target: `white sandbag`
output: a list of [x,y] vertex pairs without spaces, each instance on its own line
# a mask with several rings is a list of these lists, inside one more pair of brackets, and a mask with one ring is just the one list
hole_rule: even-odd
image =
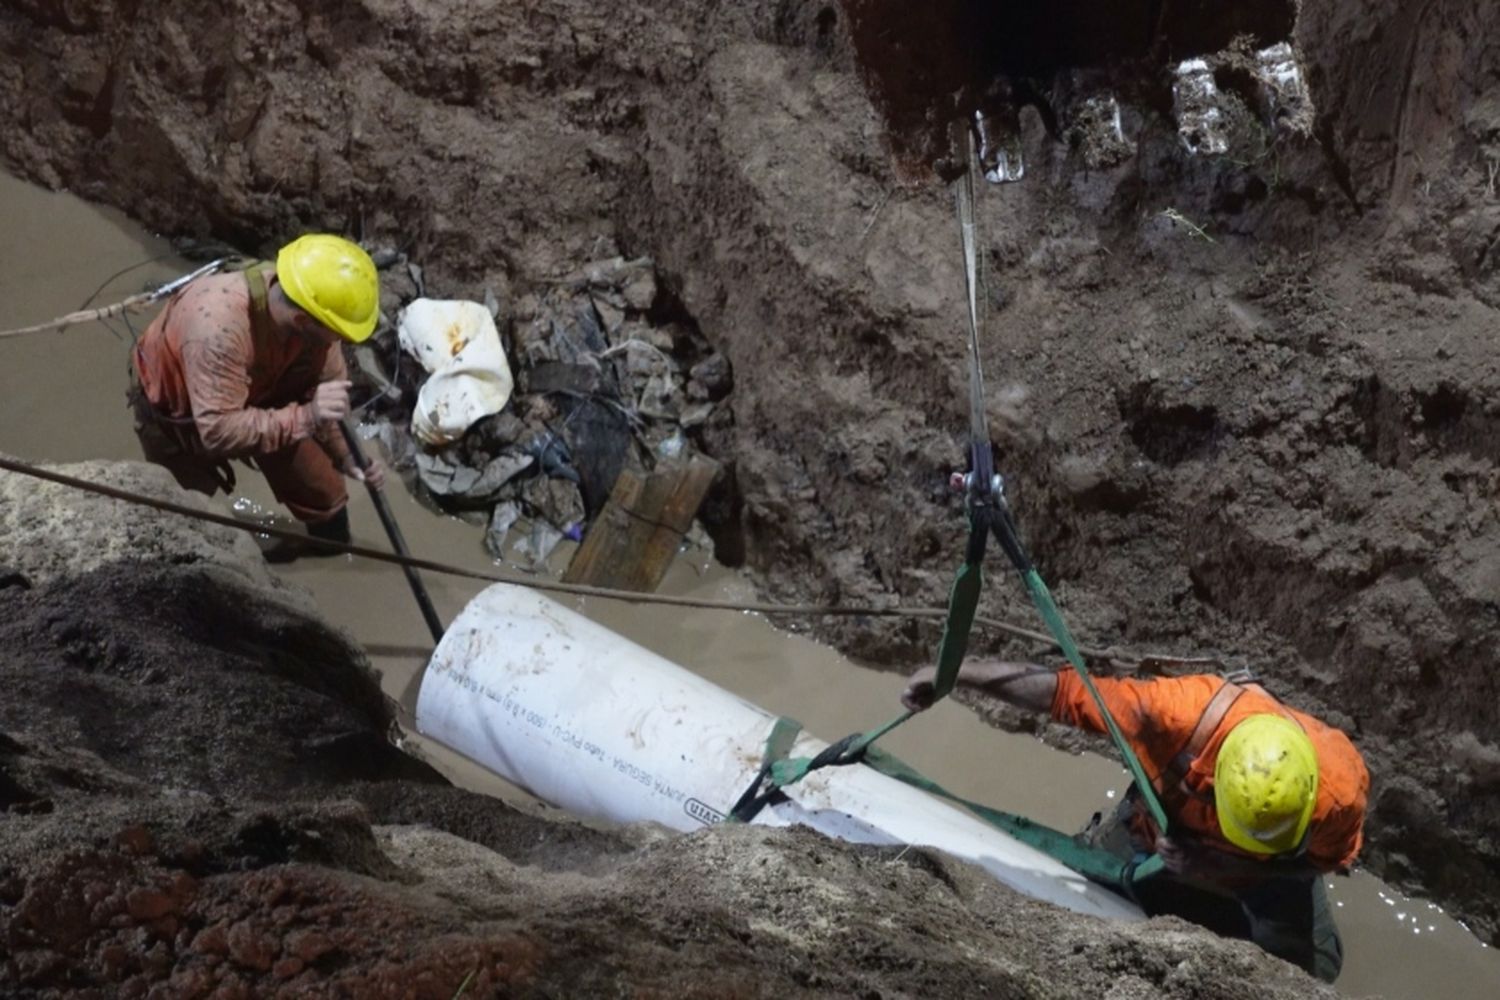
[[[421,681],[416,717],[418,730],[547,801],[583,816],[625,822],[654,821],[685,832],[720,821],[757,773],[776,717],[534,591],[499,583],[477,595],[447,629]],[[1140,917],[1138,908],[1038,851],[941,800],[860,764],[818,770],[786,790],[787,800],[764,808],[753,822],[773,826],[800,824],[855,843],[932,846],[977,864],[1007,886],[1079,912],[1126,919]],[[828,744],[804,732],[793,747],[792,756],[813,756]]]
[[413,300],[401,313],[398,323],[399,344],[432,374],[420,391],[413,414],[412,430],[423,443],[435,446],[457,440],[477,420],[503,410],[513,390],[513,378],[491,314],[485,306],[471,301],[424,299]]

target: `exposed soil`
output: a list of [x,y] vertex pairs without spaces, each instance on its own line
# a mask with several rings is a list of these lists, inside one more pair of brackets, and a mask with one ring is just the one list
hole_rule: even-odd
[[[957,52],[949,30],[911,31],[898,3],[682,0],[607,7],[566,0],[487,5],[248,0],[223,8],[170,0],[153,5],[11,1],[0,6],[0,152],[21,173],[122,207],[153,227],[264,248],[305,227],[340,228],[406,247],[452,290],[514,298],[594,258],[597,241],[655,260],[670,307],[734,364],[731,417],[698,432],[728,473],[705,513],[722,558],[752,566],[769,596],[912,604],[940,602],[962,549],[962,520],[945,480],[963,462],[966,419],[959,254],[948,193],[930,174],[948,117],[981,103],[1013,110],[1028,168],[1024,183],[985,189],[980,215],[995,314],[986,345],[992,427],[1025,539],[1076,628],[1091,641],[1219,655],[1252,664],[1292,701],[1347,726],[1369,759],[1375,784],[1365,860],[1382,877],[1435,895],[1500,944],[1500,603],[1500,518],[1500,376],[1493,347],[1500,287],[1494,244],[1500,231],[1500,7],[1486,0],[1302,0],[1237,6],[1244,23],[1216,21],[1217,4],[1119,4],[1120,31],[1084,30],[1084,4],[1047,4],[1049,38],[975,57]],[[1188,154],[1171,119],[1170,61],[1220,50],[1242,33],[1298,44],[1315,114],[1310,136],[1270,136],[1215,157]],[[902,667],[931,655],[931,627],[831,620],[821,634],[870,661]],[[1071,97],[1101,86],[1116,94],[1134,155],[1101,159],[1068,138]],[[994,585],[989,610],[1021,614],[1019,593]],[[1235,60],[1224,57],[1223,88],[1236,93]],[[993,5],[949,3],[956,19]],[[995,37],[993,18],[960,39]]]
[[[1247,943],[1225,941],[1173,919],[1122,925],[1078,916],[1012,893],[978,870],[923,851],[856,848],[804,831],[724,826],[683,838],[647,828],[597,829],[457,789],[387,742],[387,707],[361,654],[288,588],[271,582],[247,538],[89,497],[54,495],[8,473],[0,481],[9,519],[0,529],[0,563],[23,567],[7,574],[0,652],[0,994],[18,998],[354,996],[403,998],[604,996],[993,996],[1332,997],[1334,992]],[[135,556],[38,558],[59,524],[71,524],[81,543],[141,528]],[[180,500],[160,469],[95,463],[70,471]]]

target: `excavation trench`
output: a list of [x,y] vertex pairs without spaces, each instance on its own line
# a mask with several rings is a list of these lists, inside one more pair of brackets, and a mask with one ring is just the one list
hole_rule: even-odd
[[[963,458],[962,284],[941,160],[952,113],[983,108],[1026,168],[1023,182],[987,187],[980,212],[995,318],[985,344],[992,425],[1027,541],[1082,636],[1252,663],[1291,699],[1352,731],[1374,775],[1366,863],[1404,888],[1432,893],[1492,941],[1500,924],[1496,582],[1500,572],[1493,333],[1500,296],[1494,166],[1500,159],[1492,3],[1305,2],[1236,5],[1244,24],[1209,17],[1209,4],[1110,5],[1118,22],[1089,21],[1071,4],[1030,31],[1032,5],[951,4],[955,20],[904,21],[901,4],[652,5],[616,18],[558,0],[524,9],[434,16],[383,1],[307,9],[253,3],[231,33],[193,4],[165,3],[144,19],[95,3],[43,15],[30,3],[1,10],[3,155],[19,173],[122,207],[156,230],[226,238],[261,251],[306,226],[361,230],[374,242],[405,246],[455,293],[517,302],[606,250],[653,257],[675,313],[735,365],[729,419],[699,430],[694,442],[727,463],[725,485],[703,512],[722,558],[748,571],[762,595],[834,602],[940,603],[960,554],[960,512],[943,484]],[[62,366],[55,337],[7,347],[5,447],[38,459],[134,455],[118,400],[124,349],[105,332],[73,330]],[[46,219],[38,234],[7,247],[7,298],[37,320],[71,308],[107,274],[146,255],[111,222],[66,236],[59,203],[13,185],[10,196]],[[408,700],[421,626],[398,577],[368,567],[302,568],[324,608],[373,651],[389,693]],[[1379,977],[1361,981],[1353,953],[1343,985],[1391,990],[1405,970],[1445,983],[1465,962],[1380,962],[1462,936],[1429,933],[1390,893],[1343,912],[1389,913],[1408,946],[1362,945]],[[936,630],[909,624],[826,621],[818,635],[868,662],[904,666],[930,657]],[[1260,54],[1290,39],[1309,95],[1307,135],[1280,134]],[[1198,56],[1236,123],[1218,153],[1204,121],[1184,132],[1175,91],[1181,62]],[[484,564],[471,528],[430,518],[400,497],[415,546]],[[1029,812],[1019,790],[963,785],[972,750],[926,763],[960,789]],[[882,718],[895,680],[861,673],[838,691],[870,691]],[[451,617],[469,591],[434,579],[439,610]],[[1019,595],[995,585],[988,612],[1024,615]],[[803,720],[829,737],[871,721],[859,719]],[[233,44],[207,49],[184,40],[222,32]],[[672,587],[710,586],[681,566]],[[775,710],[775,688],[748,692]]]
[[[778,630],[758,616],[587,601],[574,604],[595,619],[758,704],[797,715],[810,730],[830,737],[865,728],[891,714],[902,686],[899,677],[862,668],[808,638]],[[1034,738],[984,726],[967,707],[946,703],[886,739],[890,749],[957,792],[1065,829],[1076,828],[1123,790],[1129,777],[1115,762],[1053,750]],[[0,291],[18,321],[44,318],[61,303],[77,304],[114,270],[164,257],[106,285],[102,298],[112,302],[125,291],[174,276],[191,266],[123,218],[0,176],[0,200],[19,237],[0,252]],[[1330,882],[1349,958],[1340,988],[1353,995],[1378,991],[1389,997],[1421,997],[1438,977],[1458,996],[1479,996],[1500,967],[1492,953],[1432,903],[1406,897],[1367,874]],[[37,460],[136,459],[140,456],[119,405],[127,344],[98,324],[8,347],[14,377],[7,412],[40,411],[86,382],[69,420],[8,421],[0,449]],[[280,575],[311,590],[318,607],[363,646],[408,728],[426,655],[424,627],[398,570],[356,560],[312,561],[286,566]],[[398,487],[392,496],[410,545],[421,555],[480,570],[492,568],[474,525],[434,516]],[[752,599],[750,581],[715,564],[706,552],[690,550],[676,562],[663,591],[696,596]],[[524,805],[528,796],[441,747],[411,736],[406,744],[460,786]],[[246,474],[234,498],[221,500],[217,509],[253,516],[272,513],[275,501],[259,477]],[[441,616],[450,621],[481,586],[473,581],[427,575]],[[354,496],[356,542],[383,548],[378,520],[366,497]],[[96,248],[88,260],[79,260],[67,248],[81,243]],[[60,346],[69,351],[69,365],[54,363]],[[999,574],[994,587],[1011,583]]]

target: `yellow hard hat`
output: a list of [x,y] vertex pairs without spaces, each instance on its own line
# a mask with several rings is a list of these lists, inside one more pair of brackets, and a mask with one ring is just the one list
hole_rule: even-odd
[[1281,715],[1262,713],[1249,716],[1234,726],[1221,745],[1215,766],[1214,787],[1216,811],[1223,836],[1237,847],[1257,854],[1275,854],[1291,851],[1300,845],[1309,825],[1316,800],[1319,776],[1317,757],[1310,740],[1297,723]]
[[325,326],[352,342],[359,343],[368,338],[377,324],[379,304],[378,274],[373,261],[363,249],[351,241],[330,234],[308,234],[283,246],[277,255],[277,278],[288,297],[298,306]]

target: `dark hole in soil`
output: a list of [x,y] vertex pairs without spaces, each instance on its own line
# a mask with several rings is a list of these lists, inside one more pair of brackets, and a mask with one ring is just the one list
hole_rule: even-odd
[[1074,68],[1115,67],[1148,59],[1158,68],[1185,57],[1221,51],[1239,36],[1249,36],[1258,47],[1290,38],[1296,17],[1296,0],[1246,0],[1228,5],[1217,0],[1014,0],[931,0],[925,4],[901,0],[842,0],[860,67],[875,104],[884,114],[894,153],[907,169],[928,165],[945,153],[948,122],[977,108],[998,78],[1017,83],[1029,80],[1045,90],[1056,71]]
[[738,483],[736,465],[732,461],[724,463],[724,473],[715,482],[700,508],[699,517],[713,542],[715,558],[722,564],[731,568],[743,567],[747,555],[748,543],[743,516],[743,495]]
[[1405,468],[1423,449],[1432,449],[1438,454],[1468,454],[1492,463],[1500,458],[1500,423],[1473,406],[1470,396],[1448,384],[1441,384],[1430,391],[1418,391],[1406,397],[1370,376],[1358,383],[1351,404],[1362,425],[1356,443],[1368,457],[1386,467]]
[[291,858],[292,838],[286,828],[274,817],[266,816],[246,825],[237,834],[235,846],[250,859],[262,864],[284,863]]
[[7,811],[14,805],[31,801],[38,797],[24,787],[4,771],[0,769],[0,813]]
[[816,23],[820,39],[826,39],[837,23],[837,13],[832,7],[824,6],[819,12],[816,19]]
[[1403,458],[1407,437],[1399,395],[1373,375],[1357,382],[1351,404],[1360,421],[1361,429],[1357,443],[1361,451],[1371,460],[1384,467],[1395,467]]
[[1270,190],[1265,181],[1253,174],[1227,174],[1220,181],[1214,193],[1212,204],[1216,210],[1229,214],[1237,214],[1251,205],[1265,200]]
[[1441,385],[1431,393],[1420,397],[1420,410],[1425,427],[1436,430],[1450,427],[1458,423],[1464,416],[1468,402],[1467,398],[1449,385]]
[[1226,434],[1213,408],[1201,408],[1184,405],[1178,405],[1161,409],[1149,409],[1138,414],[1129,424],[1129,435],[1138,448],[1155,463],[1172,466],[1190,460],[1206,457],[1215,451]]

